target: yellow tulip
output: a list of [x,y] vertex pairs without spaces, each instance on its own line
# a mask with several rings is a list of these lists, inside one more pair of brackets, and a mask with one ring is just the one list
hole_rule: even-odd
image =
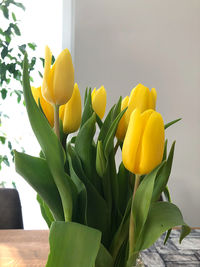
[[44,99],[41,92],[41,87],[35,88],[36,87],[31,87],[32,93],[36,103],[38,104],[36,105],[39,105],[39,101],[40,99],[40,104],[45,115],[49,122],[50,123],[51,127],[53,127],[54,121],[54,111],[53,106]]
[[95,87],[94,90],[93,90],[91,95],[92,101],[92,105],[93,109],[98,116],[102,119],[105,113],[106,105],[106,91],[104,87],[105,86],[101,86],[97,91]]
[[81,97],[79,89],[77,84],[75,84],[74,87],[73,93],[71,99],[64,105],[60,107],[60,117],[63,122],[63,129],[64,133],[68,134],[73,132],[77,131],[80,126],[81,118],[81,109],[82,111],[81,104]]
[[130,172],[141,175],[142,174],[146,174],[152,171],[155,167],[161,163],[163,155],[164,149],[164,139],[165,141],[164,132],[164,123],[161,114],[153,110],[146,110],[145,112],[141,113],[139,109],[135,109],[132,113],[130,119],[122,150],[122,158],[124,165]]
[[68,49],[63,50],[58,57],[55,62],[53,66],[51,68],[52,54],[48,46],[46,46],[45,51],[45,64],[43,81],[42,88],[42,92],[43,96],[46,100],[52,104],[61,105],[65,104],[68,102],[72,95],[74,86],[74,70],[70,53]]
[[154,111],[156,106],[156,102],[157,94],[155,88],[152,88],[151,92],[148,88],[141,84],[138,84],[132,91],[130,95],[128,106],[128,108],[125,116],[127,125],[128,125],[130,117],[131,114],[134,109],[137,108],[142,112],[143,112],[148,109],[153,109]]
[[[125,117],[126,111],[125,113],[122,117],[118,125],[117,131],[116,132],[116,136],[118,140],[123,141],[126,133],[127,127],[126,120],[125,122]],[[123,111],[128,105],[129,100],[129,96],[126,96],[123,100],[121,104],[121,111]]]

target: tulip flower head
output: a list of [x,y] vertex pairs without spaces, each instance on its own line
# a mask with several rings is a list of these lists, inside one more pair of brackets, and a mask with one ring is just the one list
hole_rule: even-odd
[[95,87],[94,90],[93,90],[91,95],[92,101],[92,105],[93,109],[98,116],[99,116],[101,120],[102,119],[105,113],[106,105],[106,91],[104,87],[105,86],[101,86],[97,91]]
[[73,132],[77,131],[80,125],[81,119],[81,114],[82,110],[81,103],[81,98],[79,89],[77,84],[75,84],[74,87],[73,93],[71,99],[64,105],[60,107],[60,119],[62,120],[63,124],[63,129],[64,133],[68,134]]
[[31,87],[32,93],[36,103],[37,103],[38,106],[40,100],[40,104],[45,115],[51,126],[52,127],[53,127],[54,121],[54,110],[52,105],[43,98],[41,91],[41,87]]
[[70,53],[68,49],[64,49],[60,54],[56,60],[52,67],[51,68],[52,54],[48,46],[46,46],[45,53],[45,64],[43,80],[42,88],[42,92],[43,96],[49,103],[58,105],[62,105],[67,103],[71,97],[73,92],[74,84],[74,70]]
[[125,115],[127,125],[128,125],[131,114],[133,110],[137,108],[142,112],[143,112],[148,109],[153,109],[154,111],[156,106],[156,102],[157,94],[155,88],[152,88],[151,92],[148,88],[141,84],[138,84],[132,91],[130,95],[128,106],[128,108],[126,112],[126,117]]
[[[119,122],[118,127],[116,132],[116,136],[118,140],[123,141],[126,133],[127,127],[125,116],[126,112],[124,113],[120,121]],[[128,105],[129,100],[129,96],[127,96],[122,100],[121,107],[121,111],[123,111]]]
[[155,167],[161,163],[163,157],[165,137],[164,132],[164,123],[161,114],[153,110],[146,110],[145,112],[141,113],[139,109],[135,109],[132,113],[130,119],[126,135],[124,141],[122,151],[122,159],[125,167],[132,173],[141,175],[146,174],[152,171]]

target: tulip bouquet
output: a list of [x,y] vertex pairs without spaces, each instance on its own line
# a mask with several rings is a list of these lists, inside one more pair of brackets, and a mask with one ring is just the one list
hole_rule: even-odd
[[[17,172],[37,191],[42,214],[50,228],[50,251],[46,267],[127,267],[136,266],[139,252],[151,246],[166,231],[166,242],[173,226],[182,226],[180,241],[190,232],[190,228],[186,224],[178,207],[172,204],[167,184],[171,172],[175,143],[173,143],[168,154],[167,143],[164,131],[178,120],[164,125],[161,114],[155,111],[156,101],[156,89],[151,90],[140,84],[133,89],[129,97],[119,98],[118,102],[111,108],[104,120],[106,101],[106,92],[104,86],[97,90],[86,89],[82,113],[80,92],[77,84],[74,84],[74,72],[71,56],[67,48],[60,54],[51,67],[52,55],[50,50],[47,46],[45,57],[45,66],[42,86],[38,88],[30,87],[27,54],[24,60],[23,85],[27,111],[32,128],[41,148],[40,157],[35,157],[15,151],[15,163]],[[117,167],[116,160],[116,154],[120,155],[121,150],[122,162]],[[77,131],[76,135],[69,135]]]

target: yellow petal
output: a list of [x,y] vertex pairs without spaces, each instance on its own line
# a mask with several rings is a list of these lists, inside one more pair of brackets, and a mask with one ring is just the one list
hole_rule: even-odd
[[155,111],[156,105],[157,93],[155,88],[152,88],[152,89],[149,95],[149,103],[148,108],[150,109],[154,109]]
[[[121,119],[118,125],[117,131],[116,132],[116,136],[118,139],[119,140],[123,141],[127,130],[127,125],[125,119],[125,114],[124,114]],[[128,105],[129,100],[129,96],[126,96],[123,100],[121,106],[121,111],[123,111]]]
[[[77,131],[80,126],[81,118],[81,109],[82,111],[81,104],[81,97],[79,89],[77,84],[75,84],[74,87],[73,93],[71,99],[63,106],[64,113],[61,109],[61,118],[63,121],[63,132],[68,134]],[[63,116],[63,120],[62,118]]]
[[41,87],[36,87],[38,88],[31,86],[31,88],[32,94],[37,105],[38,105],[38,101],[40,97],[41,93]]
[[62,105],[68,102],[72,95],[74,86],[74,70],[70,53],[68,49],[64,49],[60,54],[56,60],[54,64],[55,65],[55,69],[53,75],[53,92],[55,103],[55,104],[60,105]]
[[51,126],[52,128],[54,124],[54,110],[52,105],[43,98],[41,90],[41,87],[35,88],[36,87],[31,87],[32,93],[35,100],[38,106],[40,100],[40,104],[45,115]]
[[141,134],[142,130],[141,113],[139,109],[135,109],[132,113],[130,119],[128,127],[124,141],[122,151],[122,157],[123,163],[126,168],[133,173],[137,173],[136,170],[137,153],[140,142]]
[[150,92],[148,88],[141,84],[138,84],[132,91],[130,97],[128,105],[128,110],[127,108],[126,117],[125,115],[127,125],[128,125],[131,113],[132,113],[135,108],[137,108],[142,112],[148,109],[148,104],[149,96]]
[[164,131],[164,123],[162,117],[160,113],[154,111],[151,115],[146,123],[142,139],[141,148],[141,152],[139,168],[139,174],[144,174],[148,173],[153,170],[156,166],[160,164],[162,160],[164,149],[164,142],[165,138]]
[[42,87],[42,93],[43,97],[49,102],[52,103],[54,102],[52,88],[49,88],[49,76],[51,68],[51,65],[52,55],[51,51],[47,45],[45,48],[45,56],[44,73]]
[[98,116],[102,119],[104,115],[106,107],[106,91],[104,87],[105,86],[101,86],[98,90],[93,90],[92,95],[92,105],[93,109]]
[[140,170],[139,167],[141,159],[142,142],[143,138],[144,131],[147,123],[151,115],[154,111],[155,110],[150,109],[148,110],[144,111],[146,112],[141,113],[140,119],[141,127],[142,127],[141,129],[140,144],[139,142],[137,153],[135,165],[135,174],[140,174]]
[[91,98],[93,102],[93,99],[96,93],[96,88],[94,88],[91,94]]

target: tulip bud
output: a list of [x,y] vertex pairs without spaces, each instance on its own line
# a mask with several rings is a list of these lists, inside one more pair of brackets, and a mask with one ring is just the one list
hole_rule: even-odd
[[93,109],[98,116],[99,116],[101,120],[102,119],[104,115],[106,107],[106,91],[104,87],[105,86],[101,86],[97,91],[95,87],[94,90],[93,90],[91,95],[92,101],[92,105]]
[[165,138],[164,135],[164,123],[161,114],[153,110],[148,110],[142,113],[141,113],[139,109],[135,109],[132,113],[130,119],[126,135],[124,141],[122,151],[122,159],[125,167],[130,171],[135,174],[140,174],[138,175],[146,174],[152,171],[155,167],[161,163],[163,155]]
[[141,84],[138,84],[132,91],[130,95],[128,106],[128,108],[125,116],[127,125],[128,125],[130,117],[131,114],[134,109],[137,108],[142,112],[143,112],[148,109],[152,109],[155,110],[156,104],[156,98],[157,96],[155,88],[153,88],[150,92],[149,88],[148,88]]
[[45,53],[45,64],[43,81],[42,88],[42,92],[43,96],[46,100],[52,104],[61,105],[62,105],[68,102],[72,95],[74,86],[74,70],[70,53],[68,49],[63,50],[58,57],[55,62],[53,66],[51,67],[52,54],[48,46],[46,46]]
[[51,126],[52,127],[53,127],[54,121],[54,111],[53,106],[44,99],[41,92],[41,87],[35,88],[36,87],[31,87],[32,93],[36,103],[37,103],[38,106],[40,100],[40,104],[45,115]]
[[[116,136],[118,140],[123,141],[126,133],[127,127],[127,125],[125,119],[125,114],[124,114],[119,122],[118,127],[116,132]],[[127,95],[123,100],[121,104],[121,111],[122,111],[128,106],[129,98]]]
[[81,118],[81,114],[82,110],[81,105],[81,98],[79,89],[77,84],[75,84],[74,87],[73,93],[71,99],[64,105],[60,107],[60,119],[62,120],[63,124],[63,129],[64,133],[68,134],[73,132],[77,131],[80,126]]

